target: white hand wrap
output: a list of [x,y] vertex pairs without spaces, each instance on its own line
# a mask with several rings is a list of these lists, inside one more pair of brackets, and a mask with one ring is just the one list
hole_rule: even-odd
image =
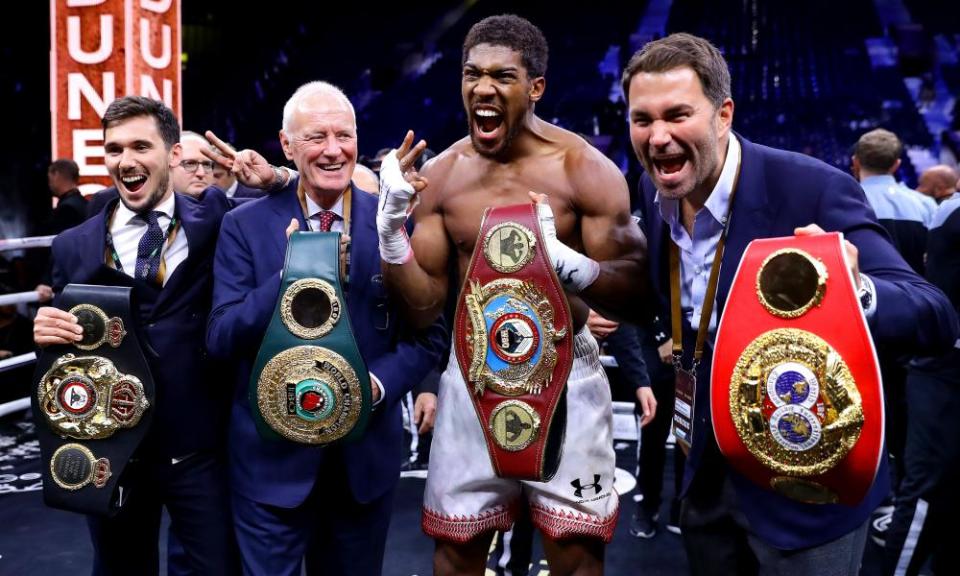
[[406,221],[414,206],[415,191],[412,185],[405,180],[401,171],[396,150],[393,150],[382,159],[380,174],[380,191],[377,218],[377,227],[379,239],[379,249],[382,260],[390,264],[402,264],[410,260],[413,255],[405,225]]
[[557,239],[554,216],[551,207],[547,202],[537,203],[537,212],[542,234],[545,241],[547,252],[558,277],[566,290],[572,293],[580,293],[594,282],[599,274],[600,266],[596,261],[572,249]]

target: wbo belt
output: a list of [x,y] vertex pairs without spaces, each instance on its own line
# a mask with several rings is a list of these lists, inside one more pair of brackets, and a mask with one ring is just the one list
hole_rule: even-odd
[[340,232],[294,232],[289,240],[281,283],[281,293],[255,362],[249,385],[250,406],[259,432],[264,439],[284,439],[302,444],[325,445],[339,440],[350,441],[360,439],[366,427],[371,407],[370,377],[355,340],[340,280]]
[[457,307],[454,329],[456,357],[482,428],[494,470],[500,477],[546,481],[551,479],[559,466],[566,421],[565,390],[573,359],[570,309],[561,285],[546,253],[534,205],[530,203],[486,209]]
[[711,407],[715,435],[720,449],[733,468],[756,484],[802,502],[856,505],[864,498],[873,483],[881,458],[884,424],[883,396],[876,354],[845,258],[841,233],[812,236],[756,240],[746,250],[731,289],[717,334],[712,370]]
[[122,504],[119,482],[127,464],[149,429],[155,395],[155,386],[139,343],[131,310],[131,288],[69,284],[56,301],[57,306],[76,316],[83,330],[82,340],[73,344],[48,346],[38,359],[34,380],[37,384],[31,399],[43,463],[43,493],[46,504],[52,507],[107,517],[118,512]]

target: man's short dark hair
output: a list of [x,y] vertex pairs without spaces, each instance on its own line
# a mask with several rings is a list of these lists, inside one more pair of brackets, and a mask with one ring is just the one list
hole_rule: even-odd
[[894,133],[884,129],[880,128],[870,131],[861,136],[854,149],[854,154],[857,158],[861,167],[875,173],[888,173],[900,158],[903,151],[903,146],[899,138]]
[[127,96],[113,101],[108,107],[102,119],[102,126],[104,131],[113,124],[136,117],[149,116],[154,118],[158,129],[167,150],[180,141],[180,128],[179,123],[172,110],[161,101],[139,96]]
[[58,174],[65,177],[70,181],[75,183],[79,181],[79,169],[78,165],[74,160],[64,158],[53,161],[48,168],[48,172]]
[[509,13],[485,18],[471,27],[464,41],[461,65],[465,64],[470,50],[480,44],[508,47],[521,55],[523,64],[530,78],[537,78],[545,75],[548,61],[548,47],[546,39],[540,29],[524,18]]
[[675,33],[664,38],[649,42],[631,57],[623,73],[622,86],[624,97],[629,100],[629,85],[635,75],[641,73],[660,73],[688,66],[697,74],[704,94],[714,107],[718,108],[726,99],[731,97],[731,82],[728,66],[723,56],[717,48],[706,39],[685,33]]

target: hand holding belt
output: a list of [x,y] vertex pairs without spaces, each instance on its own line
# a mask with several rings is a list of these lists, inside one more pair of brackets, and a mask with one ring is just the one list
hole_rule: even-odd
[[573,360],[571,313],[561,285],[546,253],[534,205],[522,204],[488,209],[483,220],[457,308],[454,330],[456,355],[487,442],[488,450],[495,472],[502,477],[547,481],[556,473],[561,455],[566,415],[565,388]]
[[155,388],[148,365],[140,347],[133,319],[130,288],[69,284],[55,303],[75,316],[83,329],[82,340],[71,345],[57,345],[46,348],[38,360],[34,380],[38,384],[31,400],[43,461],[43,487],[45,503],[52,507],[85,513],[107,516],[115,514],[120,509],[118,482],[129,460],[149,430],[155,394]]
[[718,445],[734,469],[762,487],[775,490],[792,499],[810,503],[858,504],[870,489],[880,462],[883,437],[883,399],[875,351],[846,262],[840,233],[758,240],[748,246],[736,275],[718,331],[712,369],[711,410]]
[[340,232],[294,232],[289,240],[281,285],[281,294],[257,356],[249,386],[250,405],[259,432],[263,438],[278,440],[282,438],[303,444],[324,445],[340,440],[351,441],[359,439],[365,430],[371,407],[370,377],[356,344],[340,280]]

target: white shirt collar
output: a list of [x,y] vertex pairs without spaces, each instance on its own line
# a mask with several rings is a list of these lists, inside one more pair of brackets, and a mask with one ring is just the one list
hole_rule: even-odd
[[[313,201],[309,194],[305,194],[308,214],[307,215],[308,220],[319,213],[325,210],[319,206],[320,205]],[[333,206],[329,210],[338,216],[343,221],[343,194],[341,194]]]
[[[135,224],[140,225],[145,223],[144,220],[140,219],[138,214],[128,209],[121,199],[119,202],[114,220],[117,225],[124,225]],[[175,210],[175,194],[171,194],[168,198],[152,209],[161,212],[168,218],[172,218]]]
[[[730,196],[734,187],[741,156],[741,145],[732,131],[729,138],[725,161],[718,181],[705,203],[704,207],[717,222],[723,223],[724,219],[728,215]],[[661,215],[668,224],[672,227],[679,224],[679,199],[663,198],[658,190],[654,202],[659,205]]]

